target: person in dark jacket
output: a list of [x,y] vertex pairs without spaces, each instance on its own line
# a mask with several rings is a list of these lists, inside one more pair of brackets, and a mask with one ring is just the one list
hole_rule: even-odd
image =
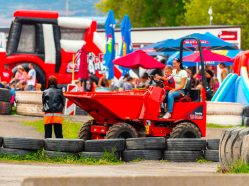
[[51,138],[52,136],[52,128],[54,125],[54,130],[56,138],[63,138],[62,131],[62,125],[63,117],[62,112],[64,108],[64,97],[62,91],[62,90],[57,88],[57,80],[54,76],[50,76],[48,82],[48,89],[47,89],[43,92],[42,99],[44,115],[45,134],[45,138]]

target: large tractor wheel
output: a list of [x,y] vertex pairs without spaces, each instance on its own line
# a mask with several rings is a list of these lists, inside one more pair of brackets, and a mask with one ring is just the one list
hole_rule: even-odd
[[173,138],[201,138],[201,133],[198,127],[192,123],[188,122],[182,122],[184,123],[180,123],[175,126],[170,134],[170,137]]
[[84,123],[80,130],[79,135],[78,133],[78,138],[81,139],[85,140],[83,141],[90,140],[91,138],[91,124],[92,122],[90,121],[86,121],[88,122]]
[[137,138],[138,136],[138,134],[134,127],[133,127],[130,125],[126,123],[117,123],[115,124],[111,127],[110,128],[106,135],[107,140],[108,139],[121,138],[127,139],[128,138]]

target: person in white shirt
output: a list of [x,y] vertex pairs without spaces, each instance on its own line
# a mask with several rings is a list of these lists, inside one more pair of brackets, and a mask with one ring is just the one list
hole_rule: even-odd
[[184,91],[188,75],[186,71],[184,69],[182,65],[182,61],[178,60],[180,59],[175,58],[173,62],[173,66],[174,70],[173,69],[172,73],[175,83],[175,88],[169,91],[168,96],[168,100],[167,104],[168,112],[162,117],[165,119],[167,119],[171,117],[171,114],[173,110],[174,100],[175,97],[178,97],[185,94]]
[[36,72],[34,68],[34,66],[31,62],[29,65],[29,69],[30,69],[28,73],[27,83],[28,87],[28,91],[35,91],[36,76]]

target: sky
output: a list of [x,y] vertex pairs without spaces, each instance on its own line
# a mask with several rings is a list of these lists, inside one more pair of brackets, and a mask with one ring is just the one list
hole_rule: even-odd
[[[60,15],[61,16],[65,16],[66,12],[66,0],[0,0],[0,27],[9,27],[12,19],[13,12],[18,9],[23,9],[42,10],[49,10],[58,11]],[[69,1],[69,15],[72,16],[83,17],[81,16],[88,17],[103,17],[104,15],[98,11],[95,7],[95,4],[100,1],[98,0],[68,0]]]

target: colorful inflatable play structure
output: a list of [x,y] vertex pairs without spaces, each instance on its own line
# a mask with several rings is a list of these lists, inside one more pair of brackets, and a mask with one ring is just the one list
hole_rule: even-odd
[[212,99],[213,102],[235,102],[247,105],[249,104],[249,79],[248,75],[249,65],[249,51],[245,51],[240,53],[235,57],[233,67],[233,71],[234,73],[229,74],[223,82],[215,94]]

